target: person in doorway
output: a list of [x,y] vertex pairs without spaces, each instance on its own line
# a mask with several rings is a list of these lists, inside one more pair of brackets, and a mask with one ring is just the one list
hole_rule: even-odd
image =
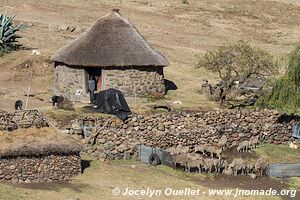
[[96,87],[96,84],[94,79],[92,76],[89,78],[88,85],[88,91],[90,94],[90,102],[93,103],[95,102],[94,96],[94,92]]

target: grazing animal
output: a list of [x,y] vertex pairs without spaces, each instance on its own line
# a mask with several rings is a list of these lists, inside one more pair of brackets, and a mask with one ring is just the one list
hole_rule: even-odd
[[226,166],[224,170],[224,174],[229,175],[233,175],[234,172],[231,166],[229,165],[227,166]]
[[195,153],[200,153],[204,155],[207,155],[205,154],[206,146],[204,145],[197,145],[199,146],[195,146],[194,149]]
[[260,175],[264,175],[265,173],[266,167],[267,169],[267,164],[265,160],[261,158],[259,158],[255,164],[254,168],[256,173],[256,174]]
[[211,146],[206,146],[205,151],[208,151],[206,152],[210,153],[211,158],[214,158],[215,154],[216,156],[216,157],[220,159],[221,158],[222,148],[221,148],[217,146],[209,145]]
[[185,167],[184,168],[186,171],[187,159],[188,161],[187,154],[178,154],[180,155],[176,155],[172,157],[173,159],[173,161],[175,168],[181,167]]
[[64,100],[64,97],[60,96],[57,96],[55,95],[51,97],[50,101],[51,101],[53,106],[56,106],[54,105],[59,106],[63,103]]
[[249,146],[251,150],[255,149],[257,146],[259,142],[259,136],[252,136],[249,141]]
[[241,142],[240,142],[237,148],[238,153],[239,152],[244,151],[248,151],[249,145],[249,141],[243,141]]
[[202,171],[203,162],[203,158],[201,156],[191,155],[186,156],[188,157],[188,159],[186,163],[186,168],[188,172],[191,172],[191,169],[196,168],[197,168],[199,173]]
[[15,110],[22,110],[22,107],[23,103],[20,99],[16,101],[15,104]]
[[227,142],[228,140],[226,135],[221,135],[223,136],[219,139],[218,144],[218,146],[222,148],[222,150],[225,150],[227,147]]
[[234,172],[234,175],[243,174],[245,173],[246,169],[246,161],[244,159],[240,158],[235,158],[230,165],[232,168]]

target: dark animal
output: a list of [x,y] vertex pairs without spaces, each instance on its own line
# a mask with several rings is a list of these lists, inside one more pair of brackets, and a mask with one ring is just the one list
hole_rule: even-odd
[[58,106],[62,104],[64,100],[64,97],[60,96],[57,96],[55,95],[51,97],[51,101],[53,106],[57,105]]
[[23,103],[20,99],[16,101],[15,104],[15,110],[19,110],[17,109],[22,110],[22,107]]

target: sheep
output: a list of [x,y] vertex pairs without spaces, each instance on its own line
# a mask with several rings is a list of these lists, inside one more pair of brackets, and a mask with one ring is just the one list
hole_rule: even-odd
[[259,136],[252,136],[249,141],[249,145],[251,150],[255,149],[257,145],[259,142]]
[[254,168],[254,163],[250,161],[246,163],[246,173],[249,174],[253,172]]
[[172,156],[177,154],[177,149],[175,147],[171,147],[167,149],[166,148],[166,152],[167,152]]
[[186,170],[186,166],[187,162],[188,158],[187,160],[187,155],[185,154],[178,154],[180,155],[176,155],[171,158],[173,158],[173,162],[176,169],[178,165],[184,167],[185,171]]
[[219,167],[218,172],[220,173],[224,172],[225,169],[228,164],[226,160],[220,160],[219,166],[218,169]]
[[221,157],[222,149],[216,146],[207,146],[205,150],[210,153],[212,159],[213,157],[214,159],[214,156],[215,154],[218,159],[222,158]]
[[201,165],[203,165],[202,161],[203,157],[201,155],[193,153],[190,153],[186,154],[187,161],[186,162],[186,168],[189,173],[191,170],[191,168],[197,168],[200,173],[201,171]]
[[265,160],[261,158],[259,158],[255,164],[254,167],[256,173],[260,175],[263,175],[264,174],[267,167],[267,164]]
[[194,152],[196,153],[200,153],[204,155],[207,155],[205,154],[206,146],[207,145],[198,145],[194,147]]
[[225,150],[227,148],[227,144],[228,140],[226,135],[221,135],[223,136],[219,139],[218,144],[218,146],[222,148],[222,150]]
[[180,153],[184,154],[187,154],[189,151],[189,147],[185,146],[178,145],[176,149],[177,149],[177,154],[182,154]]
[[218,173],[219,173],[220,169],[220,165],[221,163],[219,159],[212,159],[214,171]]
[[242,151],[248,151],[249,145],[249,141],[243,141],[241,142],[240,142],[237,148],[238,153],[239,152]]
[[203,167],[204,171],[208,173],[209,171],[211,174],[212,170],[214,164],[213,159],[207,158],[203,160],[204,162],[204,166]]
[[240,174],[244,174],[245,172],[246,167],[246,163],[244,159],[240,158],[235,158],[230,165],[233,169],[234,173],[234,175],[238,175],[240,172]]
[[234,172],[232,166],[228,165],[229,166],[226,166],[224,170],[224,174],[229,175],[233,175]]

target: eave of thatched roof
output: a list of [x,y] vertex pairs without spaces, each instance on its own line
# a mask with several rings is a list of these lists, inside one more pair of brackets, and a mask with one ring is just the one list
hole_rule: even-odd
[[117,11],[113,11],[112,13],[100,19],[92,25],[89,29],[76,39],[70,42],[55,53],[51,58],[51,60],[69,65],[73,65],[87,67],[111,67],[134,66],[167,66],[168,64],[167,60],[158,52],[151,47],[146,40],[131,23],[122,17]]
[[19,129],[15,131],[11,132],[0,132],[0,158],[6,157],[27,156],[39,156],[57,154],[65,155],[66,154],[77,154],[83,149],[83,145],[81,144],[70,136],[59,133],[54,129],[50,128],[43,128],[39,129],[33,128],[29,128],[27,129]]

